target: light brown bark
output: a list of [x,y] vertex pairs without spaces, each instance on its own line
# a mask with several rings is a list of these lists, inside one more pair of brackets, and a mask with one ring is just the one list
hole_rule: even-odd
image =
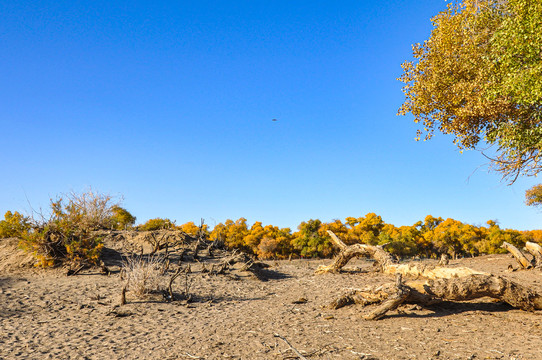
[[522,252],[516,247],[513,245],[507,242],[503,242],[502,246],[500,247],[504,248],[510,252],[514,257],[517,261],[520,266],[524,269],[528,269],[532,267],[532,265]]
[[418,263],[398,264],[390,254],[381,248],[383,247],[361,244],[355,244],[348,246],[337,237],[333,232],[328,230],[328,233],[331,237],[335,245],[341,250],[338,255],[334,258],[332,263],[328,265],[321,265],[316,271],[318,274],[330,272],[339,272],[353,257],[360,256],[369,257],[374,259],[382,272],[388,274],[399,274],[416,278],[420,277],[433,279],[440,278],[450,278],[459,277],[477,274],[489,274],[464,267],[458,267],[454,268],[428,265]]
[[535,262],[535,267],[537,268],[541,268],[542,266],[542,246],[536,243],[527,241],[529,242],[526,242],[525,249],[532,255],[533,255]]
[[328,307],[336,309],[354,303],[364,306],[372,304],[382,304],[364,318],[371,320],[381,319],[387,312],[396,308],[402,303],[411,303],[425,306],[442,300],[461,301],[471,300],[486,297],[490,297],[507,303],[513,307],[528,311],[542,310],[542,295],[524,286],[507,279],[498,276],[477,274],[460,278],[429,280],[425,282],[414,281],[410,282],[391,284],[360,290],[352,290],[333,301]]
[[[338,308],[353,303],[365,305],[380,303],[381,305],[364,318],[371,320],[381,319],[387,312],[396,308],[404,302],[426,305],[442,300],[461,301],[471,300],[486,297],[494,298],[507,303],[516,308],[529,311],[542,310],[542,295],[524,286],[507,279],[467,268],[454,268],[434,266],[425,266],[421,264],[398,264],[391,255],[379,247],[370,245],[358,244],[347,246],[332,232],[328,231],[334,242],[341,251],[330,265],[318,267],[317,273],[338,272],[353,256],[367,256],[375,259],[383,273],[396,274],[397,280],[395,284],[390,284],[362,290],[351,290],[331,303],[329,307]],[[414,281],[402,282],[402,275],[429,279],[424,282]],[[512,251],[517,250],[528,263],[527,259],[513,246],[505,242],[503,246]],[[542,248],[534,246],[528,246],[535,251],[539,251],[542,257]]]
[[409,297],[411,290],[408,286],[405,286],[402,282],[402,276],[398,273],[396,280],[395,289],[394,293],[390,296],[378,307],[370,313],[363,317],[367,320],[376,320],[380,319],[385,316],[388,311],[394,310],[400,305]]

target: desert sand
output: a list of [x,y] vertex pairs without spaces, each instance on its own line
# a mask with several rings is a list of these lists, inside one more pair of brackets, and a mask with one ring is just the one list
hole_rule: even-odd
[[[310,359],[542,359],[542,312],[525,312],[488,298],[463,303],[445,302],[425,308],[414,305],[403,305],[380,321],[365,321],[361,316],[371,310],[354,304],[334,311],[325,306],[347,289],[392,282],[393,278],[373,271],[371,260],[355,259],[348,265],[358,269],[349,273],[314,275],[318,265],[330,263],[330,259],[266,261],[265,281],[252,276],[212,275],[202,272],[202,262],[191,262],[192,271],[188,276],[192,300],[167,302],[157,295],[135,300],[128,291],[126,305],[118,306],[123,283],[119,273],[124,249],[114,244],[107,244],[103,259],[111,270],[111,275],[102,275],[98,269],[87,269],[74,276],[66,276],[65,269],[40,269],[31,267],[32,257],[17,250],[17,239],[0,240],[0,359],[299,359],[284,339],[303,356]],[[507,271],[508,266],[516,261],[508,255],[489,255],[452,261],[449,266],[465,266],[503,276],[542,291],[542,273],[537,270]],[[180,277],[173,285],[178,293],[184,285]]]

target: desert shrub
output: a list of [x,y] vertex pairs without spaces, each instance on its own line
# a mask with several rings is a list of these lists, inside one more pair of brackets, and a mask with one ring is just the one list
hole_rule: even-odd
[[112,214],[110,218],[110,224],[111,228],[119,230],[123,230],[134,225],[136,218],[129,212],[125,209],[117,205],[113,205],[111,209]]
[[37,266],[49,267],[64,263],[79,264],[83,263],[90,264],[97,264],[103,247],[102,239],[87,232],[76,229],[71,229],[64,227],[57,223],[52,222],[40,227],[36,227],[22,236],[21,247],[25,250],[33,253],[38,261]]
[[31,229],[23,234],[21,244],[22,248],[34,254],[38,260],[38,265],[45,266],[52,266],[63,262],[97,264],[102,248],[103,248],[102,239],[93,235],[93,230],[108,228],[110,224],[114,204],[110,196],[94,192],[90,190],[80,194],[72,193],[65,196],[66,201],[61,197],[50,202],[51,212],[48,219],[41,215],[41,221],[35,221]]
[[51,207],[54,218],[67,225],[81,229],[88,230],[108,229],[110,227],[113,209],[119,205],[114,203],[112,197],[108,195],[95,192],[90,189],[82,193],[75,193],[73,192],[58,198],[56,201],[51,200]]
[[195,223],[191,221],[176,227],[180,230],[191,236],[196,237],[200,237],[208,238],[210,234],[209,230],[208,229],[208,225],[203,223],[203,219],[202,222],[200,226],[195,225]]
[[165,289],[164,283],[166,279],[164,275],[166,263],[164,257],[156,255],[151,255],[147,257],[141,256],[133,256],[129,257],[124,261],[122,270],[123,274],[123,278],[126,283],[126,288],[132,292],[138,298],[142,298],[151,292]]
[[25,232],[29,231],[31,227],[31,223],[30,219],[17,212],[12,213],[11,211],[7,211],[4,216],[4,220],[0,221],[0,238],[21,237]]
[[137,229],[141,231],[149,231],[167,229],[171,229],[175,227],[175,223],[168,219],[156,218],[155,219],[151,219],[147,221],[147,222],[143,224],[138,226]]
[[278,241],[274,238],[270,237],[264,237],[258,245],[258,257],[261,259],[268,259],[275,258],[280,250],[280,246]]

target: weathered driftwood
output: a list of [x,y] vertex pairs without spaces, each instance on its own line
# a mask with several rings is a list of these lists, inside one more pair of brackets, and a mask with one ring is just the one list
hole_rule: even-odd
[[[396,274],[397,278],[396,283],[362,290],[351,290],[331,303],[330,307],[337,308],[353,303],[365,305],[374,304],[381,304],[364,318],[371,320],[381,319],[388,311],[395,309],[404,302],[426,305],[442,300],[460,301],[471,300],[486,297],[494,298],[507,303],[516,308],[529,311],[542,310],[542,295],[524,286],[504,278],[466,268],[454,268],[427,266],[420,264],[398,264],[389,253],[385,252],[381,247],[359,244],[348,246],[341,241],[333,232],[328,231],[334,242],[341,250],[331,265],[320,267],[316,273],[337,272],[354,256],[367,256],[375,259],[382,272],[388,274]],[[417,281],[401,282],[404,275],[427,278],[424,282]]]
[[520,266],[524,269],[528,269],[532,267],[531,263],[519,249],[513,245],[507,242],[503,242],[502,246],[500,247],[504,248],[510,252],[517,261]]
[[438,265],[441,266],[445,265],[444,266],[449,264],[449,258],[447,254],[445,253],[444,252],[441,256]]
[[389,311],[393,310],[403,303],[411,303],[426,306],[442,300],[463,301],[476,299],[484,297],[490,297],[507,303],[513,307],[528,311],[542,310],[542,295],[524,286],[507,279],[498,276],[477,274],[458,278],[428,280],[424,282],[416,281],[402,283],[400,274],[396,283],[359,290],[351,290],[334,301],[328,306],[335,309],[351,304],[360,304],[364,306],[372,304],[382,304],[363,318],[370,320],[376,320],[381,318]]
[[386,298],[381,304],[381,305],[374,310],[369,314],[365,316],[365,319],[370,320],[376,320],[380,319],[389,311],[395,310],[398,306],[402,304],[409,296],[412,289],[402,283],[402,275],[398,273],[395,288],[395,292]]
[[321,265],[316,271],[316,273],[338,272],[354,257],[359,256],[369,257],[375,260],[377,265],[383,273],[390,274],[400,274],[404,276],[429,278],[430,279],[459,277],[477,274],[489,274],[464,267],[458,267],[454,268],[428,265],[418,263],[400,264],[387,252],[382,247],[363,244],[355,244],[348,246],[337,237],[333,232],[328,230],[328,232],[334,243],[340,250],[339,254],[335,257],[330,265]]
[[126,293],[128,284],[126,283],[123,287],[121,292],[120,301],[120,305],[125,305],[126,303]]
[[527,250],[534,258],[534,265],[537,269],[542,267],[542,246],[536,243],[527,241],[525,246],[525,250]]

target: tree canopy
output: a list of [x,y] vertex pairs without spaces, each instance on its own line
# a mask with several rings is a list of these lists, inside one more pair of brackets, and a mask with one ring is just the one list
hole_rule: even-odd
[[525,196],[526,199],[525,203],[529,206],[533,206],[538,207],[542,206],[542,184],[538,184],[525,191]]
[[492,167],[512,183],[521,174],[534,175],[542,170],[542,2],[529,0],[464,0],[448,4],[446,10],[432,18],[433,29],[428,40],[413,46],[414,61],[406,61],[401,65],[405,73],[398,79],[406,84],[403,88],[406,98],[399,111],[400,115],[413,114],[415,122],[421,124],[416,137],[430,139],[436,130],[454,136],[454,143],[461,149],[482,149],[490,159]]
[[112,228],[122,230],[134,225],[136,220],[136,218],[130,212],[123,208],[117,205],[112,207],[111,226]]

